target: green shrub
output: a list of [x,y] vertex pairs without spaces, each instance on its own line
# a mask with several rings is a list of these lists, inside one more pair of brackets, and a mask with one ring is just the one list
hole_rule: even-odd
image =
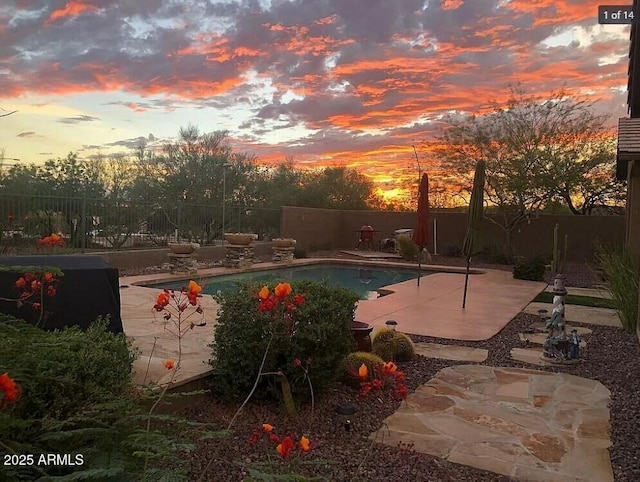
[[525,260],[516,264],[513,269],[513,277],[517,279],[536,281],[543,281],[546,268],[546,264],[544,260],[541,256],[529,257]]
[[479,257],[484,261],[492,264],[511,265],[515,263],[515,259],[513,254],[508,248],[503,245],[497,244],[485,247],[483,251]]
[[409,361],[415,356],[415,348],[412,340],[406,334],[387,328],[380,328],[374,335],[372,341],[373,352],[385,361]]
[[[343,380],[347,383],[354,386],[359,386],[361,381],[371,381],[375,373],[375,367],[384,363],[383,359],[374,353],[357,351],[349,354],[343,359]],[[368,369],[368,376],[366,380],[362,380],[359,378],[358,371],[363,363]]]
[[[293,292],[303,294],[306,300],[294,313],[295,326],[290,336],[284,332],[272,334],[271,313],[262,313],[257,309],[258,303],[256,296],[262,286],[248,283],[239,284],[236,289],[225,292],[216,297],[220,305],[210,361],[216,377],[215,390],[229,397],[247,397],[253,386],[266,349],[270,345],[262,372],[282,372],[290,382],[293,395],[298,398],[308,394],[309,387],[302,370],[292,364],[296,358],[305,363],[309,358],[312,362],[308,367],[309,376],[315,393],[319,393],[338,380],[341,374],[341,364],[344,357],[351,349],[353,341],[351,327],[358,298],[357,294],[347,289],[330,287],[325,283],[301,281],[292,283]],[[263,376],[254,395],[258,398],[268,396],[280,397],[279,377]]]
[[419,247],[414,244],[410,236],[406,235],[401,235],[396,238],[397,242],[398,250],[401,257],[406,260],[416,260],[419,252]]
[[107,320],[98,320],[85,331],[77,327],[73,327],[47,332],[18,319],[5,315],[0,315],[0,338],[2,342],[0,353],[0,373],[9,372],[23,388],[23,395],[20,410],[31,418],[47,417],[60,420],[84,405],[108,400],[128,389],[134,356],[124,334],[114,334],[107,331]]
[[633,332],[637,329],[638,309],[639,270],[629,249],[621,249],[603,245],[597,245],[596,258],[605,275],[604,282],[611,294],[613,303],[620,317],[623,327],[629,332]]

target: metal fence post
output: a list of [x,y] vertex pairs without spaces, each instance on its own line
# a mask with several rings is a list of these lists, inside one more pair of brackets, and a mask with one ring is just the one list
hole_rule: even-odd
[[82,198],[81,217],[82,215],[81,224],[82,235],[81,242],[81,253],[84,254],[86,247],[86,237],[87,229],[86,222],[87,208],[86,204],[87,202],[86,193],[84,193]]

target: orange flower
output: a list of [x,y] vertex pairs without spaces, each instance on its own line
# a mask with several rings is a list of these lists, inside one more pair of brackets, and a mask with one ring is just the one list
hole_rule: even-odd
[[363,379],[366,379],[368,376],[368,369],[366,365],[364,364],[362,364],[359,368],[358,372],[358,376]]
[[281,283],[277,284],[274,290],[275,295],[280,298],[283,298],[291,294],[292,290],[291,285],[288,283]]
[[52,281],[53,279],[53,274],[49,272],[46,272],[44,276],[44,281],[48,283]]
[[21,288],[25,286],[26,284],[25,278],[21,277],[15,282],[15,286]]
[[164,365],[168,370],[171,370],[175,368],[175,364],[174,360],[167,359],[169,360],[165,360]]
[[20,395],[20,389],[13,379],[10,378],[7,372],[3,373],[5,374],[0,375],[0,390],[2,393],[2,397],[0,400],[0,408],[3,408],[7,405],[13,403],[17,400]]
[[392,362],[385,362],[383,366],[383,372],[388,375],[392,374],[397,371],[397,366]]
[[52,233],[50,237],[51,241],[56,242],[60,241],[61,239],[61,238],[58,234]]
[[309,451],[310,449],[310,441],[307,437],[303,436],[302,436],[299,442],[299,447],[305,452]]
[[266,300],[269,296],[269,290],[267,286],[263,286],[259,292],[259,298],[262,300]]
[[277,453],[283,458],[286,458],[293,448],[294,446],[293,440],[291,438],[287,436],[282,441],[276,448]]
[[201,292],[202,291],[202,287],[197,283],[195,281],[191,280],[189,283],[188,288],[190,293],[194,293],[197,294]]
[[269,433],[273,431],[274,427],[271,425],[267,423],[266,423],[262,425],[265,432]]

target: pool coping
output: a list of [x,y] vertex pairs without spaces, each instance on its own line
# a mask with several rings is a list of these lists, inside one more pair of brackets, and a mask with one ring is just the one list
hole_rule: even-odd
[[[303,259],[296,259],[288,263],[266,262],[253,264],[247,267],[241,268],[215,267],[198,270],[197,274],[188,275],[186,274],[154,273],[146,275],[120,276],[120,281],[127,280],[129,285],[152,289],[161,289],[153,286],[145,286],[149,283],[160,284],[159,283],[184,281],[249,272],[260,272],[279,268],[305,266],[319,264],[341,264],[348,265],[397,268],[411,270],[418,269],[418,263],[412,264],[390,261],[382,261],[365,259],[317,258],[307,258]],[[466,267],[460,267],[430,264],[424,264],[420,267],[426,271],[434,271],[438,273],[451,273],[462,274],[466,273]],[[487,270],[476,268],[469,268],[469,275],[486,274]],[[386,288],[394,285],[388,285],[378,289]]]

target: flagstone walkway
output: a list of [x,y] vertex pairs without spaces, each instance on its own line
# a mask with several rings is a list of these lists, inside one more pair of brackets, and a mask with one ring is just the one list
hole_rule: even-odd
[[399,442],[413,443],[415,451],[447,459],[451,462],[467,465],[505,475],[521,481],[558,482],[613,482],[613,474],[607,448],[611,445],[609,437],[609,413],[610,391],[599,382],[575,376],[534,370],[473,365],[460,365],[443,369],[430,381],[416,390],[398,410],[385,421],[389,430],[385,430],[382,442],[391,446],[397,446]]

